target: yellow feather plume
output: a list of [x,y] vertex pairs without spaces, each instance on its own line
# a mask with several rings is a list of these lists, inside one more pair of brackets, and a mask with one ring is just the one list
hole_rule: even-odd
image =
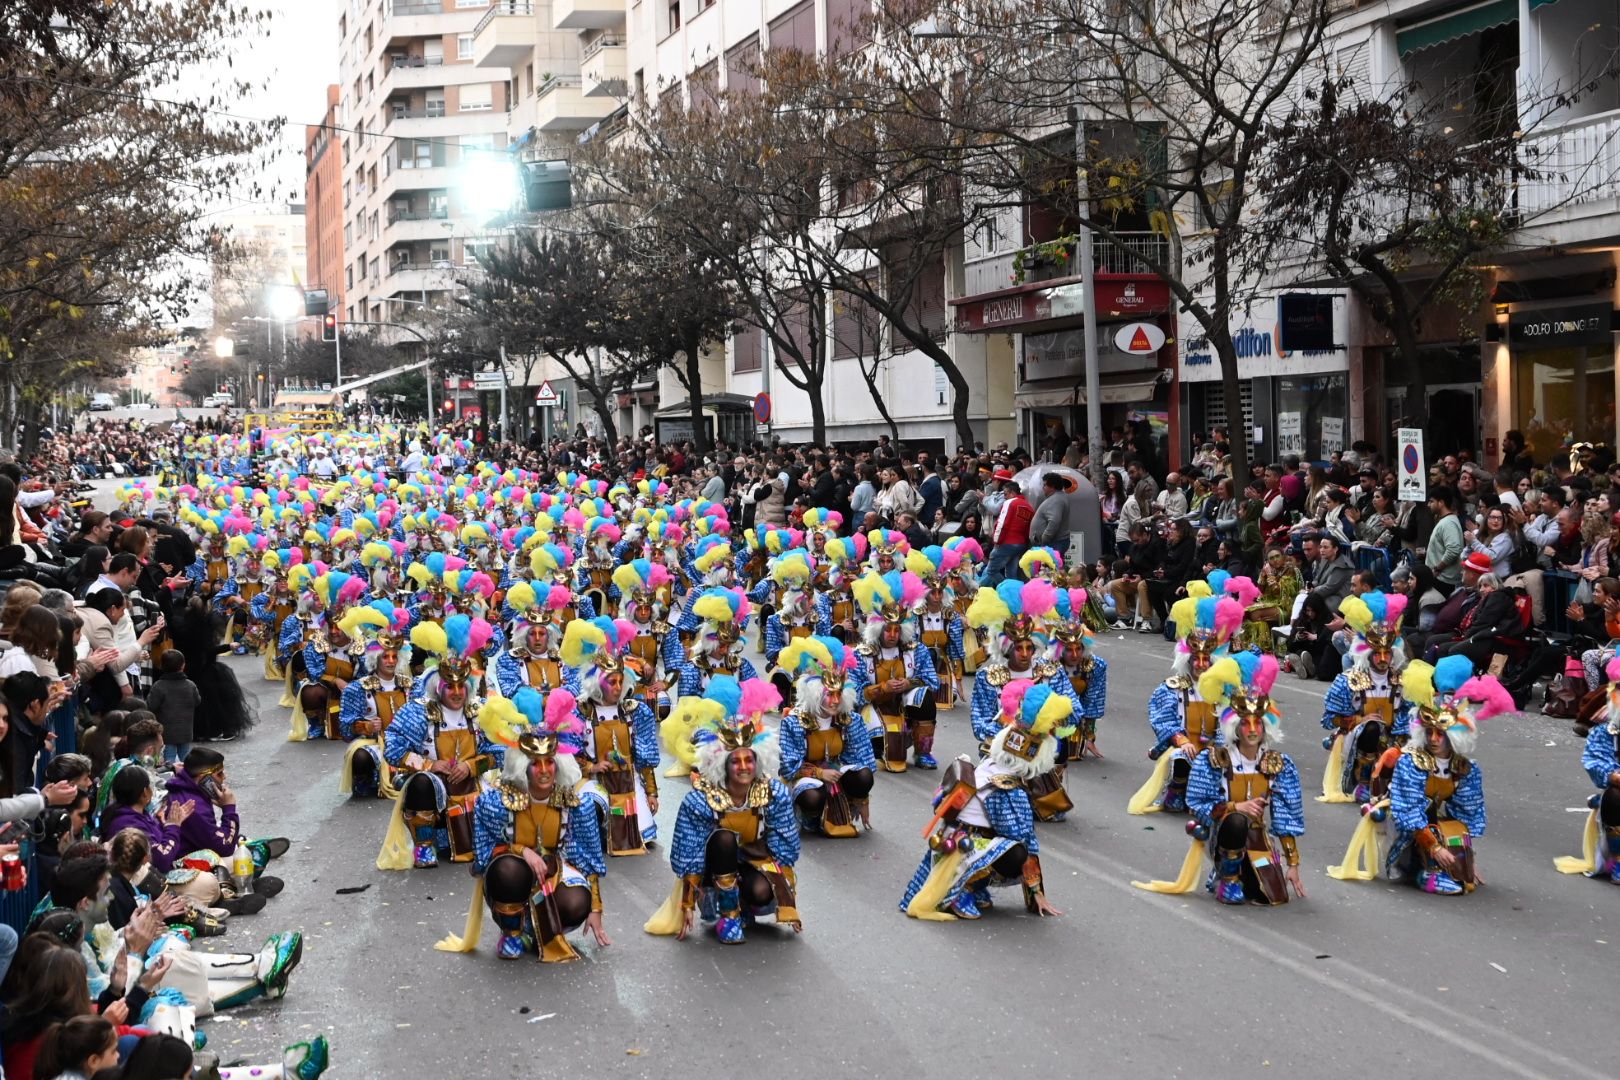
[[547,577],[559,570],[556,561],[545,547],[537,546],[531,554],[530,561],[531,571],[538,577]]
[[528,727],[527,721],[509,698],[495,694],[487,698],[480,709],[477,721],[479,726],[491,740],[507,748],[517,748],[518,738]]
[[295,592],[299,591],[308,585],[314,578],[314,572],[312,567],[304,562],[290,568],[287,574],[288,586]]
[[1433,681],[1434,667],[1423,660],[1414,660],[1407,664],[1401,674],[1401,685],[1402,695],[1410,703],[1427,708],[1433,708],[1435,691]]
[[1011,610],[993,588],[980,587],[966,614],[966,620],[970,626],[976,628],[1005,623],[1012,615]]
[[625,563],[616,568],[612,575],[612,581],[623,592],[628,593],[643,586],[643,580],[632,565]]
[[1359,633],[1365,633],[1373,621],[1373,612],[1359,596],[1348,596],[1341,602],[1339,610],[1341,615],[1352,629]]
[[413,646],[437,656],[445,656],[449,651],[449,645],[445,631],[441,625],[431,622],[420,622],[412,629],[410,639]]
[[1236,660],[1230,657],[1225,657],[1212,663],[1198,680],[1198,692],[1205,701],[1224,704],[1228,699],[1232,689],[1243,684],[1242,671]]
[[1170,608],[1169,617],[1175,626],[1178,639],[1185,640],[1196,626],[1198,598],[1193,596],[1187,596],[1175,602]]
[[1188,582],[1186,586],[1186,594],[1188,598],[1197,599],[1213,595],[1213,591],[1208,582],[1202,579],[1197,579]]
[[808,656],[825,670],[832,669],[833,661],[830,651],[821,643],[810,637],[793,640],[780,651],[778,662],[779,667],[790,674],[796,674],[804,657]]
[[380,612],[368,606],[361,605],[350,607],[338,622],[339,628],[352,639],[359,637],[361,626],[373,626],[384,630],[390,625],[388,619]]
[[593,623],[583,619],[576,619],[568,624],[560,651],[560,656],[563,662],[572,667],[579,667],[589,662],[592,655],[606,644],[606,634]]
[[413,563],[406,569],[407,576],[421,588],[426,589],[437,582],[437,578],[428,567],[421,563]]
[[894,599],[887,584],[879,574],[867,574],[856,580],[851,587],[851,591],[862,612],[869,615]]
[[735,616],[733,609],[725,597],[714,595],[706,595],[700,597],[693,605],[692,612],[696,617],[720,623],[730,622]]
[[506,590],[505,601],[521,616],[535,606],[537,599],[534,589],[528,582],[518,581]]
[[1043,735],[1052,731],[1073,714],[1073,701],[1062,693],[1052,693],[1038,711],[1032,730]]

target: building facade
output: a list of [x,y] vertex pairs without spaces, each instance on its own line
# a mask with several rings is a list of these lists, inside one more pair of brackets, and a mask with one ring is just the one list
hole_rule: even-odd
[[340,90],[336,83],[327,87],[327,110],[320,125],[306,125],[305,149],[306,169],[305,189],[306,261],[304,282],[307,289],[324,289],[328,292],[329,311],[344,311],[345,283],[344,275],[345,257],[343,243],[344,217],[342,197],[343,164],[341,151]]
[[[343,321],[354,325],[408,322],[410,310],[446,303],[456,287],[456,271],[476,264],[476,250],[492,242],[474,190],[489,181],[494,163],[506,161],[510,76],[505,67],[480,66],[474,59],[475,30],[494,6],[486,0],[343,0],[339,7],[339,114],[342,129]],[[408,341],[410,336],[380,325],[380,335]]]

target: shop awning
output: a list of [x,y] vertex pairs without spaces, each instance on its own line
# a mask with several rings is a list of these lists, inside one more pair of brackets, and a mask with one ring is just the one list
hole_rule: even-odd
[[1470,4],[1397,29],[1396,37],[1399,54],[1404,57],[1421,50],[1452,41],[1498,26],[1516,22],[1518,14],[1518,0],[1485,0],[1485,2]]
[[[1160,378],[1159,370],[1154,371],[1103,374],[1100,378],[1101,404],[1126,404],[1152,402]],[[1060,408],[1087,404],[1087,397],[1083,380],[1072,385],[1048,386],[1027,384],[1015,394],[1015,407],[1020,408]]]
[[[704,395],[701,402],[704,408],[719,411],[751,411],[753,407],[753,399],[747,396],[728,392],[717,392]],[[655,417],[674,418],[688,416],[690,412],[689,398],[685,398],[657,410]]]

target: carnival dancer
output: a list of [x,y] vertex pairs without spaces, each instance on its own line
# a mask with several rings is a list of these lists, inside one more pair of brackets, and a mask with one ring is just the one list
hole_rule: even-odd
[[[262,590],[251,600],[250,611],[255,621],[253,638],[264,656],[264,676],[267,681],[286,683],[285,656],[280,647],[281,633],[285,620],[296,613],[298,605],[297,591],[289,584],[288,575],[303,558],[298,549],[265,551],[260,561]],[[291,707],[290,690],[280,704]],[[301,642],[301,626],[298,635]]]
[[1301,900],[1307,897],[1300,877],[1298,839],[1305,831],[1302,790],[1293,760],[1275,748],[1281,740],[1280,713],[1270,695],[1280,666],[1274,656],[1247,652],[1217,660],[1199,677],[1200,696],[1220,709],[1221,743],[1199,751],[1188,782],[1187,801],[1194,818],[1187,827],[1193,841],[1177,882],[1132,883],[1145,890],[1164,893],[1188,893],[1194,888],[1206,845],[1215,867],[1205,883],[1221,904],[1286,904],[1290,887]]
[[1390,773],[1374,771],[1386,751],[1405,744],[1409,723],[1409,706],[1401,691],[1401,672],[1407,662],[1399,630],[1407,596],[1374,591],[1344,599],[1339,612],[1353,632],[1350,669],[1336,676],[1326,695],[1322,726],[1330,733],[1324,742],[1330,752],[1324,775],[1324,791],[1318,801],[1367,803],[1384,797]]
[[[693,641],[680,660],[677,679],[679,696],[701,696],[709,682],[715,675],[728,675],[742,682],[756,678],[758,673],[744,654],[743,636],[753,607],[740,589],[708,588],[695,598],[690,613],[697,628]],[[670,647],[666,642],[666,656],[670,655]]]
[[[984,562],[983,550],[975,539],[958,535],[948,538],[941,546],[959,559],[955,569],[947,573],[947,581],[953,605],[965,620],[969,608],[976,597],[979,586],[979,576],[977,567]],[[979,667],[988,661],[988,631],[984,628],[971,628],[974,647],[964,649],[963,675],[976,673]]]
[[1074,697],[1079,703],[1075,734],[1064,740],[1058,751],[1059,763],[1078,762],[1087,753],[1100,760],[1103,756],[1097,746],[1097,723],[1103,716],[1106,706],[1108,664],[1105,659],[1095,654],[1095,641],[1087,620],[1089,593],[1083,588],[1058,588],[1054,612],[1057,617],[1052,626],[1053,642],[1050,659],[1059,665],[1059,674],[1068,680]]
[[859,572],[865,549],[865,536],[857,534],[847,538],[829,538],[824,546],[822,563],[818,565],[818,590],[815,598],[817,613],[817,633],[823,636],[832,636],[852,647],[860,642],[859,611],[851,587]]
[[477,946],[484,903],[500,931],[495,953],[504,960],[535,953],[541,962],[556,963],[579,959],[565,935],[583,926],[603,948],[611,944],[604,928],[600,880],[608,871],[595,807],[580,797],[581,770],[578,759],[586,733],[576,715],[574,695],[558,688],[545,700],[532,688],[522,687],[515,698],[491,697],[480,714],[479,724],[491,741],[506,748],[501,773],[487,776],[474,808],[474,873],[478,878],[464,931],[436,944],[442,951],[473,952]]
[[621,530],[611,519],[599,516],[590,518],[586,530],[586,543],[577,567],[576,592],[581,596],[591,599],[596,612],[613,617],[618,616],[621,592],[612,579],[617,565],[612,549],[622,537]]
[[917,642],[915,609],[926,589],[914,573],[894,571],[883,575],[870,573],[857,580],[852,587],[866,621],[861,645],[855,647],[859,663],[855,676],[857,695],[877,759],[886,772],[906,772],[908,747],[914,750],[914,762],[921,770],[938,768],[931,754],[937,722],[935,695],[940,684],[929,651]]
[[[1510,695],[1492,675],[1474,677],[1470,658],[1458,655],[1444,657],[1432,667],[1423,661],[1411,661],[1402,672],[1402,688],[1412,708],[1408,743],[1396,753],[1386,798],[1367,804],[1342,864],[1328,869],[1330,875],[1341,880],[1373,880],[1381,872],[1388,880],[1409,882],[1429,894],[1455,895],[1471,892],[1481,882],[1475,868],[1474,842],[1485,834],[1487,820],[1482,769],[1472,758],[1479,722],[1514,709]],[[1377,824],[1387,824],[1390,851],[1380,860],[1378,856]]]
[[387,600],[374,600],[370,604],[352,607],[340,621],[349,638],[364,642],[365,650],[355,677],[341,692],[338,735],[348,744],[340,776],[340,791],[360,797],[396,798],[398,792],[391,767],[385,758],[383,735],[409,698],[407,627],[410,615]]
[[570,568],[574,565],[575,557],[568,547],[547,541],[537,544],[530,554],[530,565],[534,585],[545,583],[563,587],[572,598],[569,606],[554,614],[553,619],[564,624],[575,619],[592,619],[598,614],[591,598],[573,593],[573,576]]
[[714,920],[717,939],[726,944],[743,943],[746,924],[773,911],[777,922],[802,932],[794,868],[800,853],[800,832],[789,790],[777,775],[780,757],[777,735],[766,726],[763,716],[781,704],[773,685],[757,678],[741,684],[729,676],[715,677],[702,697],[682,697],[675,714],[690,713],[694,720],[698,778],[679,806],[670,860],[677,879],[671,895],[643,928],[650,934],[687,938],[699,910]]
[[[1045,657],[1049,647],[1051,619],[1056,609],[1056,589],[1047,581],[1020,582],[1007,578],[994,589],[981,587],[967,617],[968,625],[987,629],[991,660],[978,670],[970,705],[970,718],[974,735],[985,747],[1003,724],[1005,714],[1000,705],[1001,690],[1012,680],[1029,680],[1049,687],[1079,706],[1072,684],[1055,661]],[[1036,814],[1042,821],[1062,821],[1073,805],[1062,784],[1063,778],[1056,768],[1031,780],[1030,798]]]
[[1206,746],[1220,745],[1221,734],[1215,704],[1201,697],[1200,678],[1215,659],[1219,658],[1242,622],[1242,605],[1231,597],[1214,595],[1206,582],[1192,582],[1188,590],[1198,592],[1176,602],[1169,613],[1178,637],[1170,675],[1153,693],[1148,702],[1148,719],[1157,741],[1146,755],[1156,763],[1153,772],[1128,803],[1128,813],[1142,814],[1166,811],[1177,813],[1186,811],[1186,790],[1193,761]]
[[808,552],[803,549],[793,549],[782,553],[772,560],[769,576],[775,587],[775,610],[764,618],[764,656],[771,680],[786,703],[792,705],[794,686],[793,673],[779,667],[779,656],[784,647],[791,642],[812,636],[817,631],[814,598],[811,584],[814,572]]
[[879,528],[869,531],[866,535],[868,552],[867,557],[867,573],[887,574],[903,568],[905,558],[910,550],[910,545],[902,532]]
[[561,617],[574,602],[573,594],[564,586],[517,581],[507,589],[505,603],[515,611],[509,647],[496,658],[495,669],[499,692],[510,699],[521,686],[530,686],[544,693],[561,688],[564,682],[564,672],[559,653],[564,627]]
[[299,704],[298,690],[306,679],[304,647],[318,631],[318,618],[324,610],[324,603],[311,587],[315,576],[314,566],[301,562],[290,567],[287,573],[286,583],[295,603],[295,611],[280,620],[276,640],[276,657],[278,668],[283,674],[283,694],[281,703],[294,709],[290,738],[301,729],[299,720],[303,714]]
[[635,672],[639,695],[659,719],[669,715],[670,698],[667,692],[668,671],[661,671],[669,637],[668,608],[658,597],[667,593],[673,580],[666,566],[644,558],[637,558],[618,567],[613,574],[613,583],[620,593],[624,620],[634,628],[634,635],[628,647],[626,662]]
[[231,574],[227,582],[215,596],[214,607],[229,617],[225,640],[237,655],[262,652],[270,639],[270,627],[253,613],[254,602],[260,594],[273,585],[274,577],[262,568],[259,544],[267,544],[267,539],[261,535],[239,533],[229,538],[225,546],[231,562]]
[[929,846],[900,901],[900,909],[910,917],[933,921],[981,918],[984,910],[992,906],[991,887],[1021,885],[1026,911],[1043,916],[1062,915],[1046,898],[1033,810],[1027,787],[1037,777],[1049,774],[1056,765],[1056,741],[1066,733],[1074,702],[1045,684],[1014,678],[999,688],[997,728],[981,761],[961,755],[949,765],[934,796],[935,815],[926,830]]
[[456,614],[446,619],[443,626],[429,622],[419,623],[410,631],[413,647],[437,658],[437,666],[427,677],[425,693],[399,710],[384,734],[384,752],[400,790],[385,842],[377,861],[378,869],[391,870],[435,866],[443,852],[456,863],[473,860],[471,806],[478,793],[478,775],[502,761],[501,749],[490,742],[475,723],[483,702],[472,694],[473,658],[493,631],[487,622]]
[[589,781],[586,792],[595,799],[605,819],[608,851],[612,856],[643,855],[657,834],[659,744],[657,719],[647,704],[636,696],[636,673],[626,665],[629,646],[636,633],[628,622],[600,617],[593,620],[574,620],[565,631],[561,652],[577,702],[577,711],[586,731],[583,768]]
[[819,636],[790,641],[780,656],[781,669],[796,675],[795,705],[783,713],[780,730],[781,778],[790,786],[802,828],[831,837],[856,836],[855,821],[871,829],[869,796],[874,782],[876,763],[869,734],[857,711],[857,692],[852,675],[859,664],[854,651],[835,638]]
[[307,739],[339,738],[339,718],[342,692],[355,677],[366,650],[366,643],[347,634],[342,628],[342,613],[365,596],[365,580],[340,571],[330,571],[312,580],[311,589],[320,602],[319,611],[312,616],[306,629],[303,662],[306,679],[299,690],[297,711],[302,715],[303,728],[295,717],[289,739],[296,741],[301,730]]
[[917,610],[918,636],[920,642],[930,653],[940,684],[935,706],[940,710],[954,709],[962,696],[965,622],[948,595],[948,578],[960,560],[959,556],[937,545],[907,553],[906,568],[921,579],[926,590]]
[[1606,709],[1585,739],[1581,764],[1598,790],[1589,800],[1591,811],[1586,826],[1583,856],[1578,859],[1567,856],[1556,861],[1557,868],[1564,873],[1580,872],[1591,878],[1604,877],[1615,884],[1620,884],[1620,657],[1609,660],[1606,671],[1609,680]]

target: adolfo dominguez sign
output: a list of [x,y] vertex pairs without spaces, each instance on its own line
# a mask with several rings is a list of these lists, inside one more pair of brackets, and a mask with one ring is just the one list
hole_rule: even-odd
[[1606,345],[1612,342],[1612,310],[1609,304],[1598,303],[1583,305],[1514,312],[1509,317],[1509,339],[1511,343],[1528,349],[1557,348],[1581,345]]

